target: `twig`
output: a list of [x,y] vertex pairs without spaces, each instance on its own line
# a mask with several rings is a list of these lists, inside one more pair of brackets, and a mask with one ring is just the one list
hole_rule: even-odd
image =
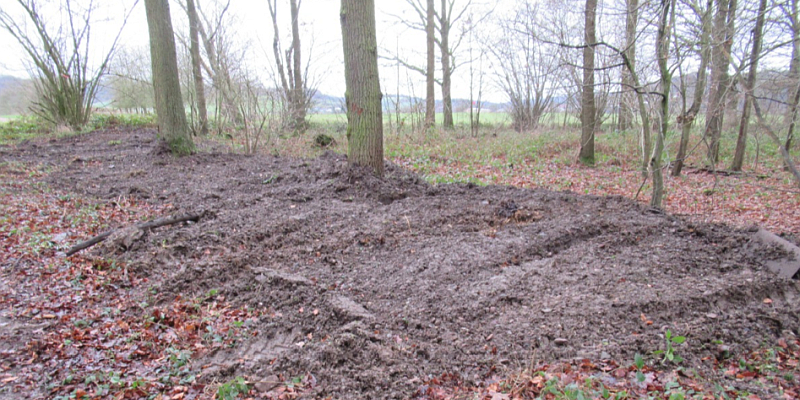
[[[183,215],[185,216],[163,218],[135,225],[139,230],[146,230],[188,221],[197,222],[201,217],[201,215]],[[86,241],[77,244],[71,248],[66,252],[66,256],[70,256],[80,251],[90,247],[105,240],[113,233],[118,230],[111,230],[96,236]]]
[[642,183],[637,191],[637,192],[634,198],[634,201],[638,200],[638,197],[641,192],[643,188],[647,182],[649,175],[648,173],[644,178]]

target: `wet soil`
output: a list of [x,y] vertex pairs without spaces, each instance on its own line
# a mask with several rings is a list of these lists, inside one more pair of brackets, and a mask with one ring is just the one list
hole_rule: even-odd
[[[246,374],[253,382],[269,382],[276,376],[312,375],[316,382],[311,397],[356,398],[410,398],[431,377],[451,372],[474,384],[532,363],[582,358],[632,360],[635,353],[648,354],[663,347],[666,328],[688,339],[678,350],[689,366],[711,373],[719,342],[724,343],[735,356],[786,335],[798,335],[800,304],[797,280],[780,278],[766,269],[765,262],[786,255],[751,238],[755,229],[738,230],[722,225],[699,225],[619,197],[600,197],[511,187],[460,185],[429,185],[418,176],[388,163],[383,180],[348,165],[345,156],[328,152],[312,160],[230,154],[224,148],[207,145],[197,155],[176,159],[162,151],[152,130],[109,130],[47,142],[27,143],[0,151],[1,160],[50,165],[49,185],[110,201],[121,196],[133,196],[157,204],[172,204],[176,214],[202,213],[199,223],[158,228],[118,255],[136,272],[149,276],[163,301],[202,294],[216,288],[232,302],[271,310],[257,325],[258,335],[239,347],[200,355],[192,361],[206,380]],[[106,252],[115,250],[100,246],[86,251]]]

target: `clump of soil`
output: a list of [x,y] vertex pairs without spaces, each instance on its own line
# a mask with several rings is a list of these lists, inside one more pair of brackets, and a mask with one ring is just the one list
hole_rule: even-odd
[[779,278],[763,266],[777,251],[752,240],[752,233],[718,225],[697,225],[620,197],[601,197],[509,187],[462,185],[428,185],[420,177],[391,164],[382,180],[348,164],[345,156],[328,152],[313,160],[227,154],[214,148],[189,157],[175,158],[160,151],[152,130],[109,130],[43,144],[28,144],[4,154],[3,158],[52,164],[57,171],[50,176],[51,184],[101,198],[133,196],[158,204],[171,203],[178,214],[205,213],[199,223],[156,230],[122,255],[158,287],[161,299],[200,295],[216,288],[231,301],[271,310],[258,324],[258,335],[240,347],[198,356],[193,362],[206,378],[246,375],[256,382],[267,382],[275,375],[292,376],[311,374],[316,381],[313,395],[340,398],[409,398],[428,378],[450,372],[473,384],[531,363],[578,358],[632,360],[635,353],[648,354],[663,347],[665,329],[687,337],[687,344],[676,349],[690,366],[709,371],[720,341],[736,356],[785,334],[798,334],[800,302],[796,281]]

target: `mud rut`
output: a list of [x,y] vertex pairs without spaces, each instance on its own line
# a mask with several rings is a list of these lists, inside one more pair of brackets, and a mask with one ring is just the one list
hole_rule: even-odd
[[782,334],[798,334],[800,302],[797,281],[778,278],[763,267],[764,261],[781,255],[752,241],[751,233],[717,225],[696,225],[621,198],[492,186],[428,185],[415,175],[389,164],[385,180],[379,180],[362,171],[348,168],[344,157],[329,152],[314,160],[226,154],[215,148],[180,160],[165,154],[155,143],[153,130],[109,130],[47,143],[25,144],[5,153],[3,158],[51,165],[57,170],[49,178],[51,185],[104,199],[133,195],[155,203],[172,203],[179,212],[206,212],[199,224],[160,229],[120,256],[158,285],[163,300],[202,294],[216,288],[231,301],[272,309],[276,316],[261,318],[258,336],[239,347],[202,356],[193,363],[207,378],[242,375],[267,382],[275,373],[291,376],[310,372],[318,382],[313,395],[340,398],[409,398],[428,378],[449,372],[476,383],[535,362],[576,358],[632,360],[634,353],[648,354],[662,347],[665,328],[688,337],[687,345],[678,349],[688,365],[710,371],[706,357],[714,355],[717,341],[723,341],[735,355],[773,341]]

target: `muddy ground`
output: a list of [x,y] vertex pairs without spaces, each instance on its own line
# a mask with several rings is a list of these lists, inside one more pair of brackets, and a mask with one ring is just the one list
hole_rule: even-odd
[[[138,273],[149,276],[161,300],[197,296],[216,288],[231,301],[272,310],[258,324],[259,335],[239,347],[203,355],[192,362],[209,379],[246,375],[254,381],[268,381],[275,375],[312,374],[316,382],[311,397],[358,398],[410,398],[430,377],[453,372],[470,384],[514,371],[528,364],[578,358],[632,360],[635,353],[648,354],[662,347],[666,328],[689,339],[678,350],[688,365],[714,375],[711,365],[720,341],[738,355],[787,335],[798,335],[800,304],[797,281],[778,277],[765,268],[765,262],[784,254],[752,240],[752,229],[739,230],[720,225],[698,225],[622,198],[493,186],[428,185],[420,177],[389,164],[384,180],[348,166],[345,157],[331,152],[311,160],[230,154],[224,149],[207,146],[198,155],[177,159],[160,149],[152,130],[109,130],[49,142],[27,143],[2,151],[2,160],[51,165],[50,185],[109,201],[121,196],[135,196],[156,204],[172,203],[176,214],[202,213],[199,223],[157,229],[119,255]],[[86,251],[106,252],[114,249],[99,246]]]

